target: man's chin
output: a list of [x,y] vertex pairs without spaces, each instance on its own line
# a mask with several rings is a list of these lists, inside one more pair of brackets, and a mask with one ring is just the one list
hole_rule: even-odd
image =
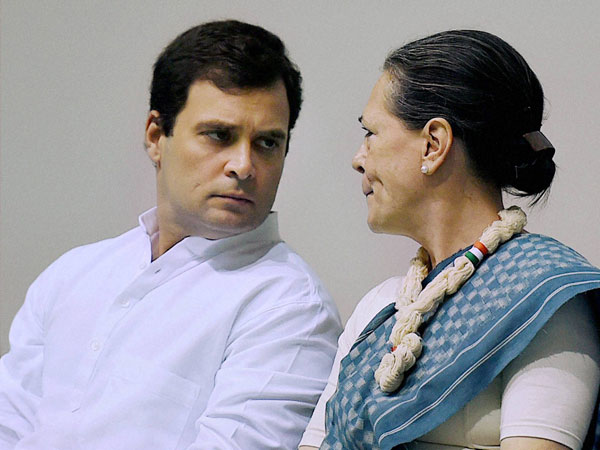
[[215,220],[207,227],[205,232],[206,236],[202,236],[211,239],[220,239],[230,237],[251,231],[261,225],[266,218],[266,216],[262,218],[250,218],[230,217],[220,220]]

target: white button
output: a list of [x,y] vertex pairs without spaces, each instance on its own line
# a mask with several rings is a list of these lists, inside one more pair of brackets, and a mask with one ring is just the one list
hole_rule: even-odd
[[124,308],[128,308],[130,305],[130,301],[127,299],[123,299],[118,303]]
[[101,349],[101,343],[97,340],[95,339],[90,342],[90,346],[91,350],[95,352]]
[[139,269],[141,270],[145,269],[147,267],[147,263],[146,262],[142,262],[141,264],[140,262]]

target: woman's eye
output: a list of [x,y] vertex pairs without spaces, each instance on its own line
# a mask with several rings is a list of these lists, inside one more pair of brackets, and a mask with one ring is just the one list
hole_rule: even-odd
[[360,127],[365,131],[365,138],[367,138],[374,134],[369,130],[363,126],[364,127]]

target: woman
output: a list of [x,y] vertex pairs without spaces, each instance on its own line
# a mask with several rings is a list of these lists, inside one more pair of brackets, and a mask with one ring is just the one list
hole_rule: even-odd
[[365,296],[347,323],[330,380],[302,441],[300,449],[406,448],[423,450],[469,448],[534,449],[592,448],[594,437],[600,369],[600,346],[594,317],[595,289],[600,288],[600,271],[574,251],[552,239],[524,231],[526,216],[520,209],[503,207],[502,191],[533,198],[533,204],[547,193],[555,172],[554,149],[541,132],[543,93],[538,79],[521,56],[505,42],[487,32],[466,30],[443,32],[410,43],[391,53],[360,120],[367,134],[352,163],[362,177],[362,188],[368,203],[368,223],[373,232],[406,235],[422,245],[405,276],[388,279]]

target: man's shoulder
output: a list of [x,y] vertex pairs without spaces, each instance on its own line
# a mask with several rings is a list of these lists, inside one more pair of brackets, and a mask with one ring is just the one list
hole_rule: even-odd
[[87,262],[96,262],[107,255],[114,255],[120,252],[127,252],[129,248],[139,242],[139,238],[143,236],[138,226],[118,236],[104,239],[91,243],[80,245],[69,250],[56,259],[46,270],[52,272],[69,272],[69,267],[75,268],[85,266]]
[[267,253],[260,258],[253,264],[249,265],[246,269],[252,276],[259,276],[270,279],[274,282],[297,283],[305,283],[312,286],[319,286],[323,284],[318,276],[308,263],[288,245],[283,241],[279,241],[272,246]]
[[236,276],[242,277],[236,287],[228,286],[229,291],[239,289],[239,295],[249,301],[248,295],[251,291],[253,299],[245,304],[244,310],[252,310],[254,315],[260,310],[288,308],[303,308],[312,305],[331,310],[332,314],[337,315],[337,309],[329,293],[320,279],[304,259],[292,250],[285,242],[281,241],[276,243],[261,257],[238,272]]
[[278,264],[282,266],[288,267],[292,270],[296,270],[300,273],[305,273],[316,276],[312,269],[302,256],[301,256],[284,241],[279,241],[271,248],[269,256],[271,261],[275,264]]

